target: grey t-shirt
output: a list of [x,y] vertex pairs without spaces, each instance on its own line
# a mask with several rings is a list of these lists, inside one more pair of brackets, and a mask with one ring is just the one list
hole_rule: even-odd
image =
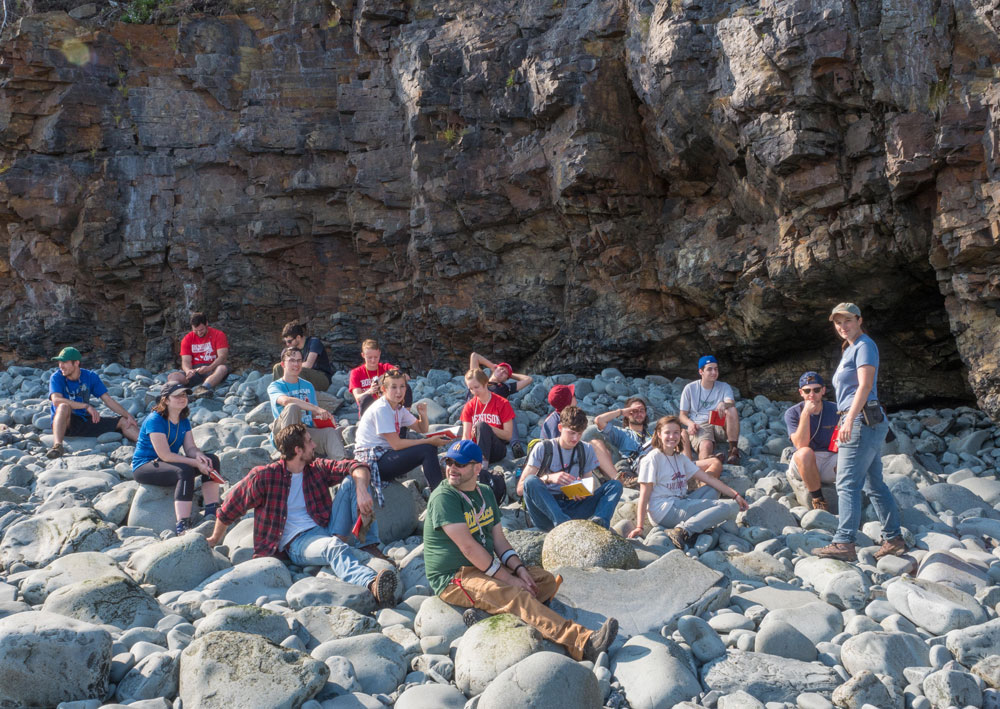
[[[557,439],[552,439],[552,458],[547,470],[542,470],[541,466],[544,455],[544,441],[541,441],[533,446],[525,465],[539,468],[538,475],[543,475],[549,472],[565,472],[578,479],[598,467],[597,457],[592,446],[588,443],[581,441],[578,445],[584,446],[584,470],[580,471],[577,463],[579,455],[572,450],[564,450],[559,444]],[[546,487],[553,492],[560,493],[561,486],[557,484],[550,484]]]
[[695,380],[686,385],[682,392],[679,405],[679,410],[688,412],[689,418],[700,425],[709,421],[710,413],[724,400],[735,400],[735,394],[728,383],[716,381],[712,388],[707,390],[702,387],[700,380]]

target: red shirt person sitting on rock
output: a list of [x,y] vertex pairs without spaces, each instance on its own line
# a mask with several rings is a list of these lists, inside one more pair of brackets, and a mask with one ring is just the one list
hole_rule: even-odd
[[[64,347],[54,359],[60,368],[50,376],[49,397],[51,404],[53,444],[46,454],[48,458],[58,458],[66,452],[63,443],[64,437],[95,437],[109,432],[120,431],[124,437],[133,442],[138,439],[139,427],[137,421],[129,412],[110,396],[106,387],[95,372],[81,368],[81,354],[75,347]],[[102,417],[90,401],[92,396],[96,396],[112,411],[119,415],[115,417]]]
[[[368,407],[381,396],[381,375],[393,370],[399,369],[395,365],[381,362],[381,351],[377,341],[373,339],[366,339],[362,344],[363,364],[350,371],[348,388],[357,402],[360,416],[364,414]],[[409,376],[404,374],[406,381],[406,393],[402,404],[408,408],[412,406],[413,402],[412,390],[409,384]],[[405,438],[405,428],[401,434]]]
[[183,337],[180,348],[181,360],[181,371],[168,374],[168,382],[181,383],[188,387],[194,387],[192,397],[196,398],[211,395],[214,388],[224,380],[228,374],[226,363],[229,347],[226,335],[221,331],[208,326],[206,316],[199,312],[193,312],[190,319],[192,330]]

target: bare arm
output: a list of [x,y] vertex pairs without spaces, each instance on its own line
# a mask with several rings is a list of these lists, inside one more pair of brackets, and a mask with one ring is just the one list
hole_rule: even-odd
[[309,352],[303,362],[303,367],[308,368],[313,368],[318,357],[318,352]]
[[[166,434],[159,432],[153,432],[148,435],[158,459],[167,463],[177,463],[196,466],[200,469],[204,466],[203,462],[194,456],[188,456],[172,452],[169,445]],[[188,432],[185,436],[185,452],[187,452],[188,437],[192,434]],[[192,435],[191,446],[194,446]]]
[[510,377],[516,381],[516,391],[520,391],[531,384],[534,378],[529,375],[523,374],[512,374]]
[[331,414],[321,407],[299,398],[281,394],[275,400],[276,404],[282,407],[290,405],[297,405],[302,409],[311,413],[316,417],[322,419],[330,418]]
[[652,483],[639,483],[640,492],[636,508],[636,528],[628,534],[628,538],[634,538],[642,535],[648,510],[648,504],[654,484]]
[[858,387],[850,408],[842,423],[839,434],[839,441],[843,443],[850,442],[854,421],[861,412],[873,387],[876,369],[873,365],[862,365],[858,370]]
[[[465,523],[455,523],[442,526],[441,528],[445,533],[456,545],[469,563],[480,571],[486,571],[493,562],[493,556],[479,543],[474,539]],[[525,588],[524,582],[501,566],[493,578],[503,583]],[[500,526],[496,525],[494,529]]]
[[192,355],[181,355],[181,369],[188,375],[194,371],[192,364]]
[[416,405],[418,416],[417,421],[411,426],[417,431],[421,433],[427,433],[429,425],[429,418],[427,415],[427,404],[422,402]]
[[470,364],[469,369],[475,369],[483,367],[488,367],[491,371],[496,369],[496,364],[492,362],[482,355],[475,352],[472,352],[470,356]]
[[75,410],[86,409],[91,408],[91,404],[88,402],[80,402],[70,399],[59,393],[52,393],[50,396],[51,401],[56,407],[62,404],[66,404]]
[[228,356],[228,348],[220,348],[217,352],[217,357],[208,367],[208,371],[212,371],[225,364]]
[[681,410],[678,417],[681,422],[686,428],[688,433],[692,435],[698,431],[698,426],[688,415],[688,411]]
[[503,427],[498,429],[494,427],[494,435],[506,442],[508,442],[512,439],[514,422],[512,419],[503,424]]
[[594,421],[599,431],[603,432],[606,426],[613,420],[623,415],[626,412],[624,408],[614,409],[596,416]]
[[736,500],[741,509],[747,509],[748,505],[745,499],[733,488],[699,469],[693,476],[697,480],[712,487],[720,492],[723,497],[728,497]]
[[793,444],[797,448],[809,447],[810,437],[810,419],[811,413],[808,409],[808,403],[802,410],[796,430],[790,433],[790,438]]

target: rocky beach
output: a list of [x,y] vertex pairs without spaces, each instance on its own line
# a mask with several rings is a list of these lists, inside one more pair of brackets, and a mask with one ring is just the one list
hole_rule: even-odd
[[[68,439],[69,454],[49,461],[48,370],[12,366],[0,375],[0,707],[191,709],[198,707],[425,708],[513,709],[519,707],[767,709],[1000,707],[1000,482],[996,475],[1000,433],[985,414],[973,408],[901,410],[889,415],[897,439],[883,449],[886,479],[901,508],[909,551],[902,557],[873,558],[881,529],[866,501],[857,564],[813,557],[809,551],[830,542],[836,515],[807,507],[806,491],[786,471],[790,444],[781,415],[790,402],[740,398],[742,466],[726,465],[722,479],[745,495],[751,507],[709,534],[699,535],[687,553],[676,550],[659,527],[641,540],[628,541],[587,521],[571,521],[546,534],[527,526],[518,504],[504,505],[503,524],[523,559],[564,576],[553,607],[592,629],[612,615],[622,622],[617,642],[594,663],[574,661],[513,616],[495,616],[466,629],[460,611],[432,596],[424,571],[419,522],[426,494],[418,474],[389,486],[379,518],[387,555],[400,567],[396,605],[376,610],[371,595],[317,567],[299,568],[271,558],[252,559],[251,519],[232,525],[221,546],[209,548],[210,520],[178,538],[173,532],[172,489],[140,486],[131,479],[132,447],[115,432],[96,439]],[[229,377],[213,397],[191,402],[195,438],[202,449],[220,456],[223,475],[232,483],[276,454],[268,441],[267,374],[251,371]],[[535,374],[535,383],[512,397],[523,439],[535,438],[551,385],[573,383],[581,406],[590,416],[621,406],[630,394],[646,397],[653,417],[675,412],[684,380],[652,375],[632,378],[610,368],[591,378]],[[412,381],[415,401],[425,400],[436,427],[455,421],[466,394],[461,375],[432,369]],[[112,363],[97,369],[114,397],[141,420],[166,378]],[[347,397],[347,372],[337,372],[328,393],[350,451],[357,414]],[[626,490],[612,523],[633,518],[636,492]],[[512,491],[523,458],[500,463]],[[372,569],[388,562],[370,558]]]

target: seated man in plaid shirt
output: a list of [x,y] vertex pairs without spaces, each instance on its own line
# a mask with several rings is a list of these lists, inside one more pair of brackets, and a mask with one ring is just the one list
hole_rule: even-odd
[[[212,547],[220,543],[227,528],[250,508],[254,508],[254,557],[285,555],[294,563],[301,566],[329,564],[334,574],[343,581],[368,588],[380,605],[393,605],[398,576],[394,570],[375,571],[357,561],[345,539],[356,529],[355,520],[370,521],[369,534],[378,539],[369,487],[370,471],[366,466],[353,460],[334,461],[316,458],[315,446],[306,427],[300,423],[287,426],[275,436],[275,443],[281,455],[281,461],[252,469],[229,493],[217,514],[214,530],[208,542]],[[384,559],[376,542],[361,549]],[[332,501],[329,488],[339,483],[340,487]]]

